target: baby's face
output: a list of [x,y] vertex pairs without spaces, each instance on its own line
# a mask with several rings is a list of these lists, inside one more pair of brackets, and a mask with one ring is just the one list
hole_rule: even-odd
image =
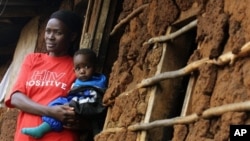
[[90,59],[91,58],[87,55],[79,54],[76,56],[74,56],[74,70],[77,77],[79,79],[83,81],[86,81],[90,79],[94,73],[94,65]]

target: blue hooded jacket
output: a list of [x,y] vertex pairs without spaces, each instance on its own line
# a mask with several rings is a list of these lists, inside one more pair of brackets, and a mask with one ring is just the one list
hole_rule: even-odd
[[[87,81],[82,81],[78,79],[76,79],[72,87],[72,89],[69,93],[68,97],[60,97],[51,102],[48,106],[63,105],[66,103],[72,102],[72,98],[75,97],[83,96],[86,94],[88,94],[88,88],[91,87],[89,88],[93,87],[95,91],[96,90],[100,91],[103,94],[106,89],[106,85],[107,81],[106,76],[102,74],[97,73],[93,75],[92,78]],[[62,122],[50,117],[44,116],[42,118],[43,121],[49,123],[53,131],[60,131],[63,129],[63,125]],[[93,113],[92,110],[97,108],[87,104],[82,107],[79,108],[79,104],[73,102],[73,103],[74,104],[70,103],[70,106],[78,104],[76,108],[75,106],[75,110],[77,110],[81,112],[84,112],[84,115],[87,115]],[[98,102],[99,107],[100,107],[102,98],[103,97],[98,97]],[[78,90],[82,87],[83,87],[85,92],[81,92]],[[100,108],[99,108],[96,110],[102,111],[104,110],[104,106]],[[75,112],[78,113],[77,111]]]

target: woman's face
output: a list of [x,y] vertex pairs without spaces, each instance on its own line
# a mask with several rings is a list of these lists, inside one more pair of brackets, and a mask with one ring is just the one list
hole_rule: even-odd
[[77,54],[79,55],[74,56],[74,70],[77,77],[79,79],[83,81],[86,81],[90,79],[93,75],[95,70],[95,66],[94,65],[90,59],[89,55]]
[[45,37],[46,48],[49,53],[49,55],[54,56],[61,56],[66,55],[70,46],[71,39],[70,35],[71,33],[65,24],[61,21],[55,18],[53,18],[48,21],[45,31],[45,34],[44,39]]

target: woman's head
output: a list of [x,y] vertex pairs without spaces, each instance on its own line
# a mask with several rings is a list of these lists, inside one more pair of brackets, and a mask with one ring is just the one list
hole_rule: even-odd
[[97,59],[95,52],[90,49],[86,48],[85,48],[78,50],[74,55],[74,70],[77,77],[79,79],[83,81],[85,81],[91,78],[95,72],[95,70]]
[[51,16],[46,26],[45,33],[45,38],[46,48],[50,55],[55,56],[62,56],[68,54],[72,54],[74,51],[73,43],[78,40],[81,33],[82,23],[82,19],[75,13],[71,11],[61,10],[54,12]]

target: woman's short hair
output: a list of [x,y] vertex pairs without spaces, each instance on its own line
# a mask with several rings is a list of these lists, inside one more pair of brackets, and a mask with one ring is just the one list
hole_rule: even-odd
[[82,19],[79,15],[72,11],[64,10],[59,10],[55,12],[50,16],[50,19],[54,18],[58,19],[64,23],[72,32],[80,32],[82,28],[83,22],[82,24]]

